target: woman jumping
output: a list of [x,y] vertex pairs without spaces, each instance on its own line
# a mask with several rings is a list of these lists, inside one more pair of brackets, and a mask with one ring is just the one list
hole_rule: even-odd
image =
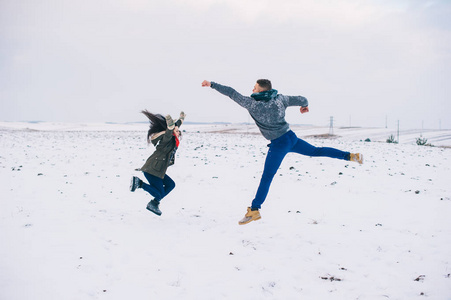
[[137,177],[133,176],[130,185],[130,191],[134,192],[137,188],[141,188],[154,197],[147,205],[148,210],[160,216],[162,213],[159,207],[160,201],[172,191],[175,187],[175,183],[166,173],[168,167],[174,164],[175,160],[175,154],[179,146],[181,135],[179,128],[182,124],[186,115],[182,111],[178,120],[174,121],[170,115],[164,117],[159,114],[153,114],[144,109],[142,112],[149,119],[150,125],[147,136],[148,143],[152,143],[156,148],[152,155],[148,158],[146,162],[140,169],[143,173],[149,184],[146,183]]

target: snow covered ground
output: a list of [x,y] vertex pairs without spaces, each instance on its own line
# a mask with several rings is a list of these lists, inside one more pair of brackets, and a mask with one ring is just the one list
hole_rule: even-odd
[[[336,139],[314,138],[328,133],[328,128],[293,126],[295,132],[313,145],[334,147],[348,151],[365,153],[364,165],[326,158],[313,158],[292,154],[287,156],[274,180],[268,197],[261,211],[262,219],[244,226],[238,225],[254,195],[260,179],[268,143],[256,130],[255,126],[233,125],[186,125],[175,163],[167,173],[176,181],[177,187],[161,204],[163,214],[160,218],[144,209],[151,197],[141,190],[131,193],[128,189],[131,175],[143,177],[137,170],[154,149],[145,140],[147,124],[102,124],[0,123],[0,299],[337,299],[451,299],[451,148],[416,146],[419,131],[401,132],[399,145],[384,143],[388,136],[397,132],[387,129],[335,128]],[[451,130],[421,132],[434,146],[451,146]]]

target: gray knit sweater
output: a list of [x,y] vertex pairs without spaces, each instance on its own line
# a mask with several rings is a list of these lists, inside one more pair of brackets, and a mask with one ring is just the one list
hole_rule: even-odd
[[258,101],[250,97],[243,96],[231,87],[221,85],[212,81],[210,87],[229,97],[241,106],[247,109],[253,119],[264,137],[269,140],[274,140],[281,136],[290,130],[289,125],[285,119],[285,111],[288,106],[301,106],[303,107],[308,106],[308,101],[305,97],[299,96],[287,96],[279,94],[267,102],[263,101]]

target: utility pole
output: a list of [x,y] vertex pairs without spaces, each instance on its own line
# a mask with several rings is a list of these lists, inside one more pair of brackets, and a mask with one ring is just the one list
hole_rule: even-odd
[[333,135],[333,116],[330,117],[330,122],[329,135]]
[[422,120],[422,127],[420,137],[422,137],[424,129],[424,120]]

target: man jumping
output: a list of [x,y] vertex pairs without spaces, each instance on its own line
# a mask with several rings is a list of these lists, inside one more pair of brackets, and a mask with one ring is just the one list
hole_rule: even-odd
[[201,85],[204,87],[210,87],[224,95],[229,97],[238,104],[248,110],[263,136],[267,139],[271,141],[265,162],[263,174],[255,197],[250,207],[248,207],[244,218],[239,221],[240,226],[261,218],[259,211],[268,194],[269,188],[274,177],[285,156],[290,152],[296,153],[308,156],[321,156],[363,163],[363,155],[359,153],[355,153],[345,152],[334,148],[324,147],[316,147],[297,137],[294,132],[290,130],[289,125],[285,119],[285,111],[288,106],[300,106],[300,112],[303,113],[309,112],[308,103],[307,98],[300,96],[287,96],[279,94],[277,90],[273,89],[270,81],[266,79],[258,79],[254,87],[253,92],[250,97],[243,96],[231,87],[221,85],[217,83],[204,80]]

